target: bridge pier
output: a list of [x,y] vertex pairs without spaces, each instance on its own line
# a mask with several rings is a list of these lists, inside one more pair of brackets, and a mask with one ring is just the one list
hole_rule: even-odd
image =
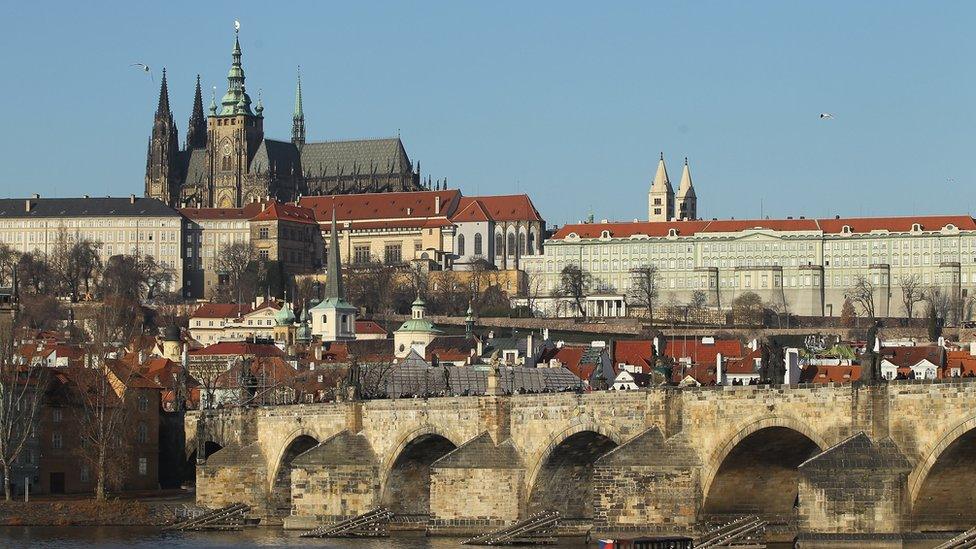
[[509,439],[497,445],[487,431],[435,462],[431,467],[429,531],[433,533],[464,535],[481,532],[517,522],[526,499],[525,488],[526,469],[518,452]]
[[593,492],[595,513],[593,526],[595,530],[612,532],[647,531],[649,525],[668,533],[688,532],[694,529],[702,502],[700,487],[701,465],[697,454],[680,434],[666,440],[659,428],[654,426],[597,460],[595,464]]
[[199,505],[215,508],[219,508],[236,503],[245,503],[251,507],[250,514],[261,517],[270,516],[269,493],[267,487],[267,471],[266,460],[260,445],[256,442],[243,446],[234,443],[226,446],[208,458],[205,463],[198,464],[196,479],[196,500]]
[[798,530],[806,534],[813,534],[822,540],[831,537],[845,538],[852,534],[870,534],[877,535],[898,534],[907,530],[909,502],[907,496],[908,476],[912,466],[888,437],[874,443],[865,433],[861,432],[820,453],[799,466]]

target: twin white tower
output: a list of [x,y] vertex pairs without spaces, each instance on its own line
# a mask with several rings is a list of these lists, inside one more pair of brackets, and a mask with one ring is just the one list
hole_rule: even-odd
[[676,195],[670,183],[662,151],[656,173],[648,194],[648,221],[692,220],[697,218],[697,198],[692,182],[687,157],[685,161],[678,191]]

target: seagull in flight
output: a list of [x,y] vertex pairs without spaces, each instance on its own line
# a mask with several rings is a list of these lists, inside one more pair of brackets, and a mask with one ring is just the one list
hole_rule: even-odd
[[827,120],[834,119],[834,115],[830,113],[821,113],[818,117],[822,120]]
[[149,75],[152,81],[154,81],[151,69],[149,66],[143,63],[134,63],[129,66],[140,68],[138,69]]

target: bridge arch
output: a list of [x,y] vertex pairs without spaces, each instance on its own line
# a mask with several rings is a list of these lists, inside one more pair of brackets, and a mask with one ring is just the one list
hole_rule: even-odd
[[274,467],[268,471],[269,477],[270,510],[275,516],[287,516],[291,510],[291,473],[293,460],[300,455],[318,445],[322,439],[316,431],[303,427],[294,430],[282,440],[286,441],[276,453],[275,459],[269,462]]
[[463,441],[454,434],[448,433],[429,424],[425,424],[402,435],[386,457],[380,471],[381,504],[401,516],[417,516],[419,521],[426,520],[421,516],[429,514],[430,502],[431,465],[438,459],[457,448]]
[[523,510],[525,516],[544,510],[555,509],[568,519],[591,519],[593,514],[592,481],[594,462],[624,441],[618,433],[588,417],[580,417],[565,428],[553,435],[545,446],[536,451],[530,459],[525,483],[526,489],[526,499]]
[[800,464],[829,446],[826,440],[804,422],[790,416],[769,416],[750,420],[738,425],[727,439],[715,448],[704,462],[702,473],[702,512],[706,515],[717,515],[749,513],[778,515],[791,513],[797,496],[799,474],[797,468]]
[[918,463],[909,477],[909,499],[911,504],[912,524],[916,530],[954,530],[971,528],[976,518],[976,446],[976,417],[970,417],[946,431]]

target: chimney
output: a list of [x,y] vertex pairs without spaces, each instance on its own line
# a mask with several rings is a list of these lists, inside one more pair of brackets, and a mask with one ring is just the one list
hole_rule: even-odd
[[724,385],[723,374],[723,357],[721,353],[716,353],[716,385]]
[[543,328],[543,339],[544,341],[548,341],[549,339],[549,329],[547,328]]
[[534,349],[533,345],[534,341],[533,333],[529,332],[526,339],[526,347],[525,364],[528,365],[531,359],[534,363]]
[[972,341],[971,343],[970,341],[970,355],[972,356],[976,356],[976,341]]
[[130,202],[130,204],[134,204],[136,200],[135,194],[130,194],[129,200]]
[[31,199],[27,199],[25,202],[25,211],[29,213],[30,212],[31,212],[33,207],[33,203]]
[[483,355],[483,343],[481,339],[476,337],[476,348],[477,356],[480,357]]
[[40,194],[38,193],[34,193],[32,196],[33,199],[38,199],[40,198]]
[[89,199],[90,197],[90,195],[86,194],[82,196],[85,198],[83,199]]
[[434,213],[436,214],[440,214],[441,203],[441,199],[440,196],[435,196],[435,200],[434,202],[435,206]]
[[406,209],[406,213],[408,216],[412,214],[412,209],[411,207],[407,207]]
[[323,351],[323,343],[321,343],[313,345],[314,352],[314,356],[316,360],[320,360],[322,359]]

